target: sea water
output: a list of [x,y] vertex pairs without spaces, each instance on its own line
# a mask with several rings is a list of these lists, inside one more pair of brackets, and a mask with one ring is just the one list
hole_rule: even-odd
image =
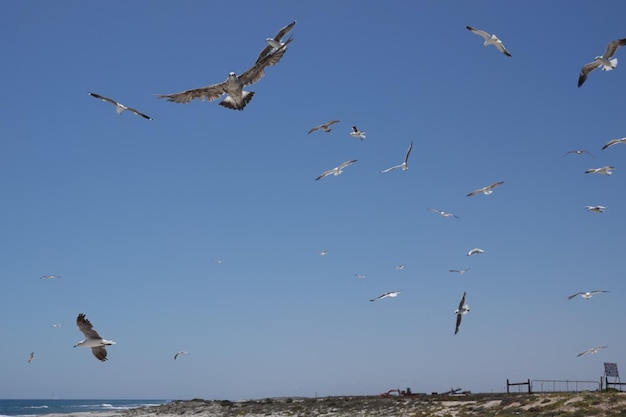
[[0,400],[0,417],[7,416],[37,416],[47,414],[62,414],[80,412],[119,411],[131,408],[154,406],[166,403],[168,400],[64,400],[60,399],[34,400],[6,400]]

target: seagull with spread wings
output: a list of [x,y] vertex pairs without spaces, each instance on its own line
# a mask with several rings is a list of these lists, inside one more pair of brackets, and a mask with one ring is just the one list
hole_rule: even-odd
[[461,299],[458,307],[455,311],[454,313],[456,316],[456,323],[455,330],[454,334],[457,334],[459,330],[461,323],[463,315],[467,314],[470,310],[468,305],[465,302],[466,297],[466,293],[465,291]]
[[475,254],[481,254],[485,251],[479,248],[474,248],[469,251],[468,250],[467,256],[471,256]]
[[35,356],[35,353],[33,352],[31,352],[28,359],[28,363],[30,363],[34,360]]
[[565,153],[562,157],[562,158],[570,154],[574,154],[579,156],[585,153],[595,158],[595,156],[589,152],[590,151],[579,149],[575,149],[577,150],[571,150]]
[[320,129],[327,133],[331,131],[330,126],[334,124],[339,122],[339,120],[333,120],[328,122],[314,127],[310,129],[307,133],[308,134],[309,134]]
[[612,175],[612,171],[616,168],[612,166],[602,166],[604,167],[596,168],[591,168],[585,171],[586,174],[603,174],[608,176]]
[[361,131],[356,127],[358,126],[354,126],[353,125],[352,130],[349,134],[354,137],[360,139],[361,141],[366,138],[365,133],[367,132]]
[[482,193],[486,195],[488,195],[492,194],[493,190],[496,186],[502,185],[505,182],[501,181],[494,183],[489,185],[475,190],[467,194],[468,197],[476,195]]
[[470,270],[470,268],[466,268],[461,270],[454,269],[450,269],[448,270],[449,272],[458,273],[459,275],[463,275],[466,272]]
[[578,354],[577,357],[583,356],[584,355],[588,353],[594,354],[598,352],[601,349],[607,348],[609,346],[598,346],[586,350]]
[[589,206],[585,206],[585,209],[591,212],[599,213],[603,213],[604,211],[604,210],[608,207],[599,205],[591,206],[587,205]]
[[581,87],[591,72],[596,69],[601,67],[603,71],[608,71],[612,70],[616,67],[618,62],[617,58],[611,59],[619,47],[626,45],[626,38],[615,40],[609,43],[603,55],[595,57],[594,61],[588,63],[583,66],[579,75],[578,83],[578,87]]
[[479,30],[469,26],[466,26],[466,29],[477,35],[481,36],[485,40],[483,44],[485,47],[490,45],[494,45],[497,49],[508,57],[512,56],[508,50],[504,46],[501,40],[497,36],[493,34],[489,34],[485,31]]
[[342,173],[344,168],[353,163],[357,162],[357,160],[351,160],[343,163],[336,167],[331,169],[324,172],[315,179],[317,181],[329,175],[339,176]]
[[381,171],[381,173],[386,173],[394,170],[400,168],[404,171],[404,170],[408,170],[408,161],[413,145],[413,144],[412,140],[405,155],[404,161],[400,165],[396,165]]
[[101,338],[99,334],[94,330],[92,325],[88,319],[86,319],[85,315],[81,313],[77,317],[77,326],[84,335],[85,339],[73,346],[76,347],[80,347],[91,348],[92,353],[99,361],[107,361],[107,353],[105,346],[116,344],[115,342]]
[[437,213],[443,217],[453,217],[458,219],[459,217],[452,213],[443,211],[435,208],[430,208],[426,210],[428,210]]
[[243,90],[246,85],[252,84],[260,80],[265,74],[265,69],[269,66],[275,65],[281,60],[287,49],[287,45],[292,41],[291,37],[287,42],[274,52],[267,55],[244,72],[238,76],[234,72],[230,72],[227,79],[223,82],[195,89],[185,91],[178,93],[159,95],[159,98],[167,98],[169,101],[179,103],[188,103],[195,99],[212,101],[217,99],[224,94],[227,96],[218,105],[235,110],[243,110],[253,97],[255,93]]
[[606,143],[602,148],[602,150],[613,146],[619,144],[626,144],[626,137],[624,138],[613,139]]
[[402,291],[395,291],[391,292],[388,292],[381,295],[368,301],[373,302],[382,299],[392,297],[390,298],[394,298],[397,297],[400,293]]
[[262,50],[257,59],[256,64],[273,51],[280,49],[281,47],[285,45],[285,42],[281,42],[288,32],[289,33],[296,23],[296,21],[294,21],[279,30],[276,35],[272,38],[266,38],[267,46]]
[[121,113],[125,110],[129,111],[137,115],[149,120],[154,120],[149,116],[140,112],[134,108],[128,107],[110,98],[102,96],[96,93],[88,92],[89,95],[97,99],[107,102],[116,106],[116,112],[121,115]]
[[593,291],[582,292],[578,292],[569,296],[568,295],[568,299],[572,299],[580,295],[581,297],[585,299],[589,299],[593,297],[593,295],[601,293],[607,293],[611,291],[603,290],[591,290]]
[[185,351],[179,351],[177,352],[176,352],[174,356],[174,360],[176,360],[178,356],[187,354],[187,352]]

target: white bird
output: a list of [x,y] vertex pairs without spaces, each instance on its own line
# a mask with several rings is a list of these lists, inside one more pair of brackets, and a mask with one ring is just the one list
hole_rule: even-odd
[[616,168],[612,166],[602,166],[604,167],[596,168],[592,168],[585,171],[586,174],[603,174],[608,176],[612,175],[612,171]]
[[443,211],[435,208],[430,208],[426,210],[428,210],[439,214],[443,217],[453,217],[458,219],[459,217],[452,213]]
[[343,163],[336,167],[331,169],[324,172],[315,179],[317,181],[327,176],[332,174],[332,175],[336,176],[340,175],[343,171],[343,169],[349,165],[354,163],[358,161],[356,160],[351,160]]
[[224,264],[225,262],[224,260],[220,259],[214,259],[213,262],[217,264]]
[[314,127],[310,129],[307,133],[308,134],[321,129],[325,132],[329,132],[331,131],[330,126],[334,124],[339,122],[339,120],[333,120],[328,122]]
[[626,144],[626,136],[625,138],[613,139],[606,143],[602,148],[602,150],[608,148],[617,144]]
[[174,356],[174,360],[176,360],[178,356],[187,354],[187,352],[185,351],[179,351],[177,352],[176,352]]
[[405,266],[405,264],[400,264],[402,265],[398,265],[394,267],[397,270],[401,270],[405,269],[406,264]]
[[92,92],[88,92],[89,95],[93,97],[112,104],[116,107],[116,112],[121,115],[121,113],[125,110],[129,111],[137,115],[149,120],[154,120],[145,114],[144,114],[133,108],[124,105],[110,98],[105,97]]
[[494,34],[491,35],[484,31],[476,29],[467,25],[466,28],[475,34],[481,36],[484,40],[483,46],[493,45],[504,54],[509,57],[511,57],[511,55],[507,49],[504,46],[501,40],[497,38]]
[[609,346],[598,346],[586,350],[578,354],[577,357],[583,356],[584,355],[588,353],[594,354],[598,352],[601,349],[607,348]]
[[593,295],[601,293],[607,293],[611,291],[601,290],[592,290],[594,291],[580,292],[576,293],[569,296],[568,295],[568,299],[572,299],[580,295],[581,297],[585,299],[589,299],[593,297]]
[[394,170],[400,168],[404,171],[404,170],[408,170],[408,161],[412,148],[413,144],[412,140],[409,147],[407,151],[403,162],[399,165],[393,166],[382,171],[380,172],[382,173],[386,173]]
[[477,189],[467,194],[468,197],[473,196],[477,194],[484,193],[482,194],[488,195],[492,194],[493,190],[496,186],[502,185],[504,183],[503,181],[499,181],[490,185]]
[[373,299],[370,299],[370,302],[376,301],[377,300],[386,298],[391,297],[397,297],[400,293],[402,291],[395,291],[393,292],[388,292],[381,295]]
[[52,324],[51,327],[56,328],[60,328],[62,325],[62,323],[55,323],[57,324]]
[[84,335],[85,339],[73,346],[76,347],[80,347],[91,348],[92,353],[99,361],[107,361],[107,353],[105,346],[116,344],[115,342],[101,338],[97,332],[93,329],[92,325],[88,319],[86,319],[85,315],[81,313],[77,317],[77,326]]
[[34,352],[31,352],[28,359],[28,363],[31,363],[34,359]]
[[262,50],[257,59],[257,63],[274,50],[278,50],[286,44],[282,41],[286,34],[293,28],[297,21],[293,21],[284,27],[279,30],[276,35],[272,38],[266,38],[267,46]]
[[323,251],[319,251],[318,253],[320,256],[324,256],[326,255],[331,251],[327,250],[321,250]]
[[366,277],[366,275],[364,274],[355,274],[356,277],[360,279],[365,279]]
[[461,299],[458,307],[455,311],[454,313],[457,317],[456,318],[456,323],[455,330],[454,334],[457,334],[462,320],[463,315],[467,314],[470,310],[468,305],[465,302],[466,297],[466,293],[465,291]]
[[361,140],[365,139],[366,138],[365,133],[367,132],[361,131],[355,126],[353,126],[350,135]]
[[60,278],[63,276],[59,275],[44,275],[39,278],[41,279],[55,279]]
[[485,251],[479,248],[472,248],[467,254],[467,256],[470,256],[476,254],[481,254]]
[[570,154],[581,155],[585,153],[590,155],[595,158],[595,156],[589,152],[590,151],[579,149],[581,150],[571,150],[565,153],[562,157],[562,158]]
[[619,47],[626,45],[626,38],[615,40],[609,43],[603,55],[595,57],[594,61],[591,62],[584,65],[581,70],[578,81],[578,87],[581,87],[587,78],[590,72],[602,66],[603,71],[608,71],[612,70],[616,67],[618,62],[617,58],[611,59]]
[[213,101],[226,93],[225,99],[218,104],[234,110],[243,110],[255,93],[243,90],[244,86],[255,83],[264,76],[266,67],[275,65],[281,60],[287,49],[287,45],[292,41],[291,37],[287,42],[274,52],[264,57],[247,70],[238,76],[234,72],[230,72],[227,79],[223,82],[195,89],[185,91],[178,93],[159,95],[159,98],[167,98],[169,102],[184,103],[188,103],[194,99]]
[[449,272],[458,273],[459,275],[463,275],[466,272],[470,270],[470,268],[466,268],[461,270],[453,269],[449,269]]
[[599,213],[603,213],[604,211],[607,207],[598,205],[596,206],[585,206],[585,209],[589,211]]

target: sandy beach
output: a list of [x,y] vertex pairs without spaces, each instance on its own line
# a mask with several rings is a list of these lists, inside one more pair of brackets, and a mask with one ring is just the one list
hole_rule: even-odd
[[[240,401],[208,401],[197,399],[186,401],[175,401],[159,406],[126,410],[118,415],[125,417],[178,417],[182,415],[192,415],[200,417],[309,417],[314,416],[337,417],[353,417],[357,416],[370,417],[406,417],[427,416],[450,417],[493,416],[543,416],[602,417],[623,416],[626,412],[626,393],[618,392],[580,392],[575,393],[509,394],[479,394],[462,396],[422,395],[383,398],[379,396],[351,396],[316,398],[288,398]],[[102,414],[98,413],[102,417],[110,417]]]

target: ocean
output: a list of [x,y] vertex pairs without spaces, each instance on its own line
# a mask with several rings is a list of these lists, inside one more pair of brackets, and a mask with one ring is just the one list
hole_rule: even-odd
[[62,414],[80,412],[114,411],[140,407],[160,405],[169,401],[167,400],[64,400],[60,399],[34,400],[4,400],[0,399],[0,417],[9,416],[38,416],[48,414]]

